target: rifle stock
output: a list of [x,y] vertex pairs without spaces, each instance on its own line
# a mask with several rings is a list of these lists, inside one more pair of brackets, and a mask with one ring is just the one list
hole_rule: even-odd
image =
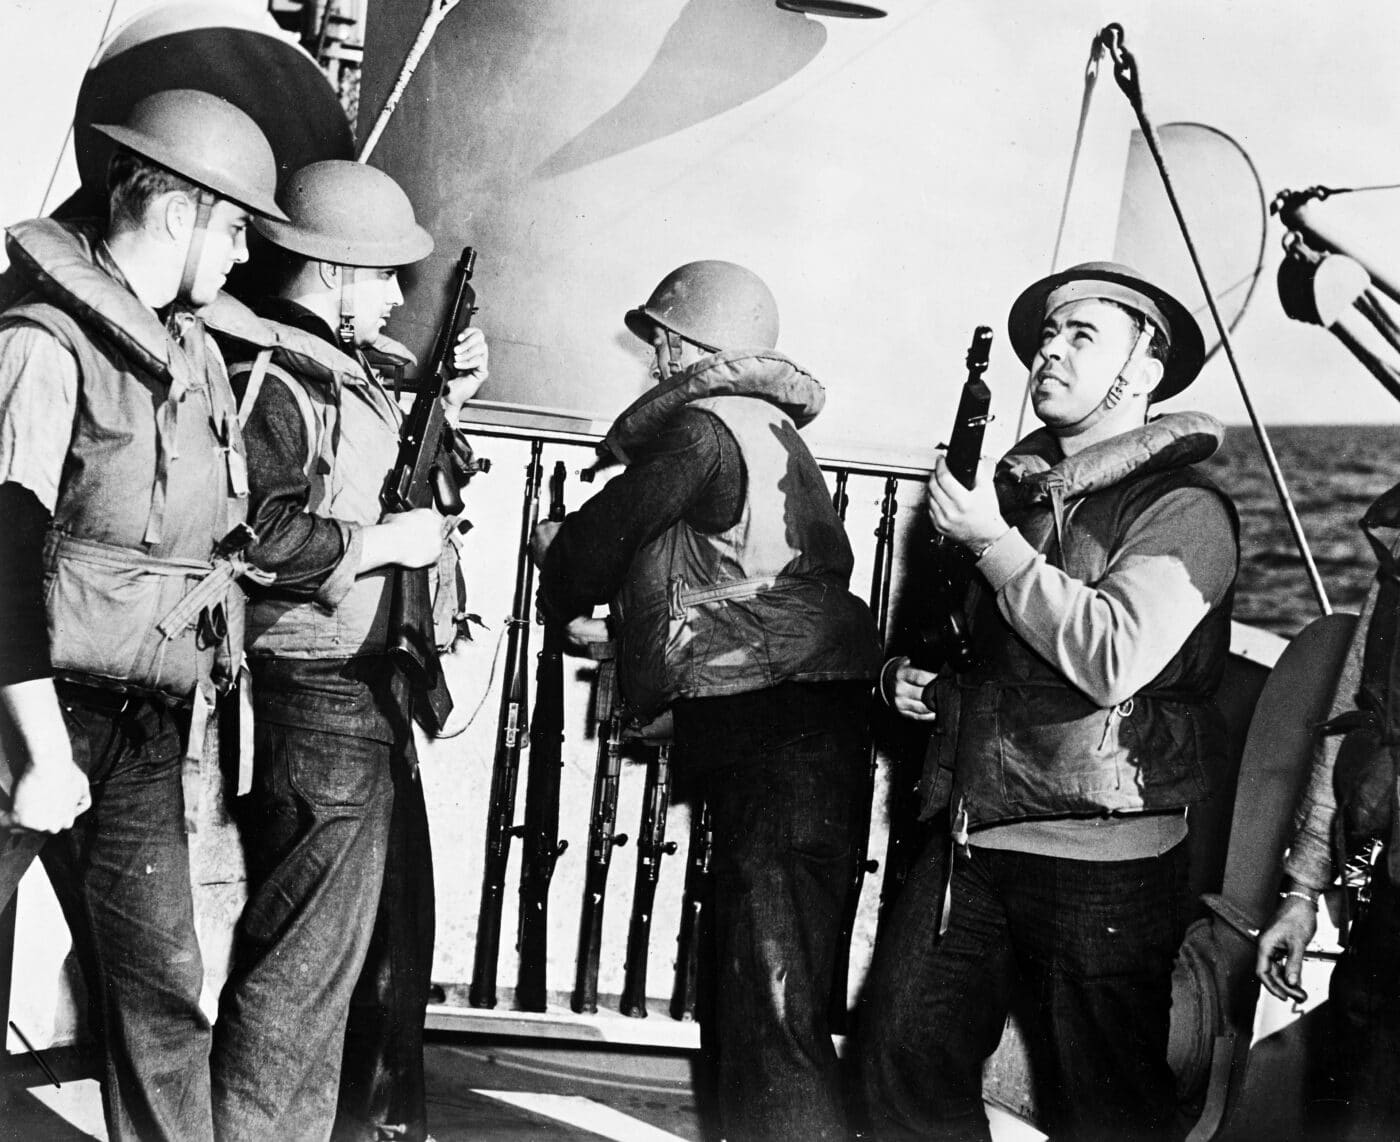
[[[566,638],[562,623],[542,617],[544,629],[536,679],[535,709],[531,725],[525,805],[517,949],[520,953],[515,1002],[519,1010],[541,1012],[547,1008],[548,894],[556,863],[569,844],[558,840],[564,711],[563,655]],[[563,488],[566,470],[563,461],[557,461],[551,478],[548,520],[561,523],[565,516]]]
[[482,888],[472,976],[467,994],[470,1006],[493,1008],[496,1003],[496,985],[503,900],[511,837],[517,833],[513,823],[521,751],[527,739],[528,711],[528,685],[526,676],[533,574],[528,545],[538,516],[542,443],[535,439],[527,465],[514,600],[509,625],[505,663],[505,678],[498,723],[486,832]]
[[713,824],[708,804],[701,798],[693,803],[686,875],[683,894],[675,979],[669,1012],[675,1020],[694,1021],[697,1016],[701,958],[705,917],[712,884]]
[[598,745],[598,755],[591,806],[587,864],[581,909],[575,983],[570,1006],[577,1013],[597,1013],[598,976],[607,884],[613,849],[627,844],[628,835],[615,833],[621,766],[621,716],[615,705],[615,662],[609,658],[599,664],[596,701]]
[[[868,762],[861,787],[853,806],[850,882],[842,907],[840,924],[834,956],[831,989],[828,1004],[828,1020],[831,1030],[838,1033],[845,1032],[849,1006],[848,1000],[850,949],[865,876],[878,870],[879,862],[869,858],[869,826],[879,754],[878,744],[872,731],[868,748]],[[897,509],[897,478],[887,477],[884,485],[880,518],[875,531],[876,543],[870,593],[870,605],[883,646],[888,622]],[[838,480],[838,498],[833,502],[843,523],[845,514],[844,481]]]
[[646,984],[653,905],[662,857],[676,851],[675,843],[665,841],[666,820],[669,802],[670,782],[669,768],[670,746],[664,743],[649,757],[637,849],[637,865],[627,945],[623,989],[620,1006],[622,1015],[637,1018],[647,1017]]

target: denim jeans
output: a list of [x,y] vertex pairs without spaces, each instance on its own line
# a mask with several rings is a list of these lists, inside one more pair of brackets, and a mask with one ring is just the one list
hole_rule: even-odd
[[[845,1117],[827,1012],[842,903],[849,885],[852,826],[857,812],[867,757],[865,733],[865,684],[857,685],[854,703],[837,697],[850,688],[826,683],[812,688],[830,698],[803,731],[788,718],[765,722],[758,713],[750,724],[709,725],[707,748],[724,736],[735,746],[730,765],[704,773],[702,786],[714,823],[713,1016],[704,1039],[713,1050],[722,1133],[729,1142],[768,1139],[807,1142],[846,1138]],[[684,759],[683,729],[689,719],[678,709],[676,748]]]
[[1184,842],[1160,857],[1118,862],[1079,861],[975,847],[954,857],[951,914],[947,933],[937,935],[948,850],[936,839],[915,863],[875,957],[863,996],[855,1049],[862,1100],[876,1139],[989,1139],[981,1090],[982,1063],[998,1044],[1013,996],[1019,993],[1028,1008],[1027,1036],[1038,1099],[1051,1135],[1058,1138],[1113,1140],[1168,1137],[1175,1113],[1174,1079],[1166,1062],[1173,962],[1188,919],[1187,851]]
[[434,880],[428,820],[421,780],[406,758],[396,757],[392,772],[394,796],[382,890],[367,956],[352,996],[346,1033],[334,1137],[337,1142],[371,1142],[387,1135],[409,1142],[423,1142],[427,1135],[423,1035],[435,942]]
[[1325,1067],[1329,1088],[1325,1091],[1331,1110],[1328,1121],[1316,1124],[1327,1136],[1356,1140],[1400,1137],[1400,893],[1390,879],[1384,854],[1375,864],[1371,885],[1371,899],[1352,928],[1347,950],[1332,973],[1326,1011]]
[[104,1057],[103,1103],[108,1135],[114,1142],[198,1142],[212,1138],[208,1062],[211,1028],[199,1005],[204,970],[196,936],[182,790],[183,724],[166,705],[58,683],[57,689],[77,764],[89,775],[93,803],[69,832],[52,838],[23,837],[0,858],[0,887],[7,899],[40,846],[47,845],[45,865],[66,870],[59,888],[69,890],[68,912],[79,933],[90,933],[92,948],[83,962],[97,975],[87,979]]
[[255,727],[254,786],[239,809],[248,864],[249,897],[236,932],[230,975],[222,994],[212,1060],[214,1121],[219,1142],[264,1142],[269,1139],[306,1140],[329,1138],[335,1113],[348,1006],[368,946],[381,887],[393,794],[390,777],[391,743],[268,722]]

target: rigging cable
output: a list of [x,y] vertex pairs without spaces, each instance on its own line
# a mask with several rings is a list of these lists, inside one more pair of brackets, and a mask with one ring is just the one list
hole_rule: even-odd
[[1107,38],[1109,54],[1114,58],[1114,76],[1134,112],[1154,160],[1205,297],[1248,415],[1322,614],[1332,614],[1332,609],[1268,434],[1257,414],[1237,361],[1227,327],[1220,314],[1170,177],[1156,132],[1144,111],[1137,62],[1124,42],[1122,26],[1110,23],[1099,35]]
[[[1052,255],[1050,271],[1055,272],[1059,267],[1060,252],[1066,226],[1089,114],[1101,63],[1107,52],[1108,45],[1105,36],[1106,29],[1097,35],[1092,43],[1085,71],[1084,87],[1078,123]],[[1025,420],[1030,403],[1031,385],[1029,379],[1024,387],[1016,424],[1015,439],[1019,440],[1023,436]]]
[[[71,118],[50,174],[37,216],[41,217],[45,215],[58,173],[74,131],[75,121]],[[95,66],[106,43],[108,34],[119,0],[113,0],[108,12],[98,43],[88,67],[89,72]]]

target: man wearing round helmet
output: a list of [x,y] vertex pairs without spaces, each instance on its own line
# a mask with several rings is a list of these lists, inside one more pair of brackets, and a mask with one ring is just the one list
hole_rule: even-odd
[[721,1125],[729,1139],[833,1139],[846,1137],[826,1010],[850,857],[852,825],[865,765],[867,700],[879,654],[869,608],[848,592],[852,553],[820,471],[797,431],[821,412],[825,390],[812,376],[775,350],[779,320],[772,294],[755,274],[731,262],[705,261],[678,267],[625,322],[654,351],[657,385],[621,414],[605,438],[605,450],[627,468],[561,524],[541,524],[535,538],[542,607],[584,636],[594,604],[612,603],[620,693],[630,712],[643,721],[670,710],[674,727],[672,761],[678,780],[696,782],[714,817],[716,983],[711,1041],[717,1052]]
[[1166,1138],[1173,1125],[1176,1095],[1167,1056],[1172,964],[1188,920],[1186,810],[1209,794],[1227,762],[1226,731],[1213,699],[1228,654],[1231,598],[1238,557],[1237,523],[1231,502],[1192,466],[1216,451],[1223,429],[1203,413],[1173,413],[1148,421],[1149,407],[1189,386],[1204,362],[1200,328],[1181,303],[1125,266],[1088,262],[1038,281],[1019,296],[1009,317],[1011,344],[1030,370],[1030,396],[1043,428],[1025,438],[969,491],[953,478],[941,456],[927,487],[933,526],[978,558],[970,632],[975,665],[960,675],[922,671],[903,658],[887,663],[881,692],[900,712],[937,727],[922,786],[926,814],[950,812],[954,849],[946,912],[947,840],[935,840],[914,866],[871,970],[858,1053],[865,1102],[878,1138],[988,1138],[981,1092],[982,1063],[999,1042],[1013,990],[1029,997],[1028,1031],[1038,1096],[1052,1135],[1091,1139]]
[[[288,219],[256,221],[279,279],[276,295],[253,303],[262,317],[314,337],[323,350],[320,360],[228,344],[234,387],[240,390],[251,483],[250,519],[259,536],[249,555],[277,581],[250,593],[247,642],[253,679],[254,761],[251,791],[238,810],[249,864],[249,893],[215,1030],[213,1058],[215,1119],[221,1142],[327,1136],[341,1102],[338,1138],[425,1138],[422,1036],[433,951],[433,889],[425,804],[417,776],[408,687],[388,656],[388,610],[397,571],[439,564],[453,521],[428,508],[386,515],[380,495],[397,454],[402,416],[364,357],[401,299],[397,268],[425,259],[434,245],[400,186],[378,169],[348,161],[327,159],[294,172],[279,195]],[[482,332],[467,328],[457,341],[445,413],[450,426],[487,375],[488,353]]]
[[210,328],[236,332],[251,343],[274,343],[275,331],[219,289],[233,264],[247,259],[244,230],[251,215],[277,217],[273,152],[254,121],[231,104],[202,92],[171,89],[138,101],[123,124],[96,127],[118,144],[108,172],[108,222],[75,226],[38,218],[9,228],[10,263],[29,293],[0,316],[0,512],[8,533],[0,554],[0,706],[15,780],[3,821],[16,832],[0,850],[0,900],[5,900],[47,835],[70,830],[50,844],[46,857],[62,846],[75,879],[82,924],[96,944],[94,994],[107,1061],[102,1091],[111,1139],[211,1139],[208,1057],[211,1028],[199,1005],[203,973],[194,924],[186,830],[196,823],[205,724],[219,684],[236,670],[241,651],[241,597],[233,581],[248,570],[239,550],[248,491],[234,399]]

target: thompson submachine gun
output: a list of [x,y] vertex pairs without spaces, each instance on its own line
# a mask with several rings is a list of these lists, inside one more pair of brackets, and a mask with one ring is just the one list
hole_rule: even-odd
[[[927,625],[921,628],[910,657],[916,666],[935,671],[947,665],[962,672],[974,665],[965,609],[967,592],[973,578],[975,561],[968,549],[935,532],[932,539],[931,582],[935,611]],[[966,355],[967,380],[963,386],[953,428],[947,447],[946,460],[950,473],[965,487],[972,488],[980,458],[986,425],[990,420],[990,392],[983,378],[988,365],[992,336],[990,327],[977,326]]]
[[467,993],[470,1006],[493,1008],[496,1003],[496,984],[503,902],[511,836],[518,834],[513,824],[521,752],[527,742],[528,710],[527,664],[533,572],[529,546],[538,515],[543,443],[534,439],[526,472],[514,599],[507,637],[503,687],[487,819],[482,888],[472,976]]
[[[478,472],[489,471],[490,460],[478,460],[446,423],[442,398],[454,375],[451,360],[456,338],[477,310],[471,279],[475,263],[475,249],[466,246],[457,267],[453,299],[446,322],[439,331],[430,364],[402,426],[398,456],[388,476],[382,498],[387,511],[398,512],[434,506],[445,516],[458,516],[464,508],[459,488]],[[415,693],[414,716],[432,737],[440,734],[452,709],[452,699],[439,663],[428,568],[398,570],[395,578],[389,613],[389,655],[402,669]],[[471,526],[464,520],[458,527],[464,531]]]
[[692,804],[690,837],[683,893],[675,978],[669,1013],[675,1020],[694,1021],[697,1014],[703,929],[712,896],[712,862],[714,835],[713,824],[708,804],[698,797]]
[[[549,888],[557,860],[569,846],[558,838],[564,721],[564,648],[566,639],[563,624],[541,615],[544,628],[536,678],[535,708],[530,727],[530,741],[524,813],[517,950],[520,956],[515,1001],[519,1010],[541,1012],[547,1007],[546,983]],[[563,489],[566,475],[565,462],[557,461],[550,482],[549,521],[562,522],[565,516]]]
[[621,765],[622,715],[616,703],[615,661],[609,658],[599,663],[595,704],[595,717],[598,748],[588,839],[588,852],[580,920],[575,984],[570,1007],[577,1013],[596,1013],[600,954],[607,884],[613,849],[627,843],[628,835],[615,832]]
[[662,744],[649,759],[637,847],[637,866],[627,944],[623,989],[619,1010],[624,1016],[646,1018],[646,982],[653,907],[662,856],[676,852],[676,843],[664,841],[670,790],[670,744]]

